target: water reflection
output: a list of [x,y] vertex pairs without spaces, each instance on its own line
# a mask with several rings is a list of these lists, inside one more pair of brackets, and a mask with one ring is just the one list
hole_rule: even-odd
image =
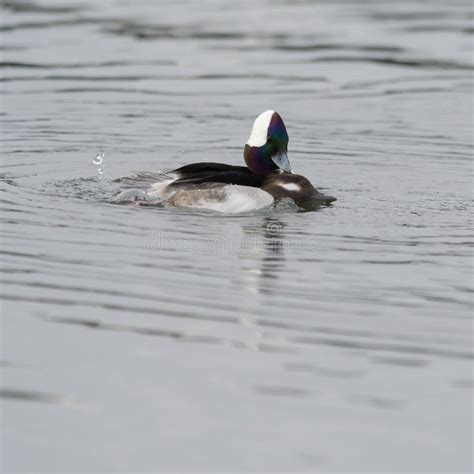
[[247,289],[253,293],[265,293],[272,294],[271,280],[277,279],[284,270],[286,258],[285,257],[285,236],[284,229],[286,224],[280,219],[273,217],[266,216],[257,224],[249,224],[242,227],[246,252],[241,256],[244,263],[243,272],[245,275],[244,279],[248,284]]
[[[243,246],[245,250],[241,255],[242,266],[241,270],[243,285],[247,293],[253,295],[254,301],[258,301],[261,294],[273,294],[278,292],[277,280],[280,274],[284,273],[286,262],[284,244],[285,238],[284,229],[285,225],[280,219],[265,215],[260,221],[242,225],[243,237]],[[260,318],[254,315],[247,315],[240,318],[240,324],[248,330],[247,335],[243,343],[248,348],[270,352],[285,352],[286,348],[280,344],[268,344],[268,334],[264,334]]]

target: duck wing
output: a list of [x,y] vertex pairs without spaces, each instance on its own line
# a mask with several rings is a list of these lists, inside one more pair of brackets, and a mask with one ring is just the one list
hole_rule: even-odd
[[182,175],[204,172],[213,172],[236,170],[248,170],[248,168],[243,166],[237,166],[220,163],[212,162],[199,162],[185,165],[172,171],[171,173],[176,173]]
[[167,172],[159,171],[155,172],[145,171],[140,171],[136,172],[132,175],[116,179],[115,181],[120,183],[121,188],[126,189],[132,188],[135,189],[146,189],[154,184],[168,181],[179,180],[180,182],[193,183],[213,182],[212,179],[205,180],[205,176],[220,175],[224,178],[225,173],[230,172],[244,172],[249,170],[245,167],[241,167],[218,163],[201,162],[183,166],[175,170]]
[[169,185],[173,187],[192,184],[217,183],[231,184],[252,187],[260,187],[263,183],[263,177],[254,174],[247,168],[243,166],[236,166],[219,163],[207,162],[202,162],[183,166],[169,173],[178,177]]

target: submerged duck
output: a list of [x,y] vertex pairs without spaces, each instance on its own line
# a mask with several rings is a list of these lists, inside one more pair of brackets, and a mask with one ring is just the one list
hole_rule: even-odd
[[184,207],[204,208],[228,213],[249,211],[269,206],[283,199],[291,199],[298,207],[304,207],[332,203],[336,198],[319,192],[306,177],[293,174],[287,154],[288,142],[288,134],[281,116],[273,110],[267,110],[258,116],[253,125],[252,131],[244,149],[244,159],[247,167],[208,162],[203,162],[186,165],[167,173],[139,172],[129,177],[120,179],[122,188],[140,190],[142,194],[137,195],[142,204],[153,204],[153,200],[166,201],[175,206]]

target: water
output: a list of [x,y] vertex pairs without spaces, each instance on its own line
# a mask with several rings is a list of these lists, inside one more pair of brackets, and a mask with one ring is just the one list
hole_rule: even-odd
[[[48,472],[163,471],[468,472],[472,470],[472,104],[472,10],[469,2],[259,1],[219,2],[102,0],[46,2],[3,1],[1,10],[2,250],[2,470]],[[167,170],[203,159],[242,165],[242,150],[255,116],[269,107],[281,112],[289,131],[291,166],[338,200],[332,207],[302,214],[290,206],[229,217],[210,212],[114,204],[118,178],[139,170]],[[106,153],[101,163],[92,164],[98,152]]]

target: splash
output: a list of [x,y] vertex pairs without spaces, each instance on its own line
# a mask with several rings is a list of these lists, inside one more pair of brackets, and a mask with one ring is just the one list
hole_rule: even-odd
[[105,153],[101,151],[99,152],[98,152],[92,163],[98,167],[97,170],[99,180],[104,172],[105,164]]
[[159,199],[155,197],[149,195],[145,190],[137,189],[127,189],[116,196],[114,202],[120,204],[125,204],[134,203],[141,206],[152,206],[163,207],[163,202]]

